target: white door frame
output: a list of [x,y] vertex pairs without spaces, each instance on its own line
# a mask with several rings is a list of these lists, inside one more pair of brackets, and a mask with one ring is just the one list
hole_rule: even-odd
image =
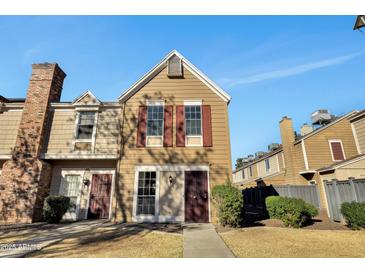
[[[90,171],[91,176],[87,191],[87,202],[83,219],[87,219],[87,214],[89,209],[90,195],[92,182],[92,178],[94,174],[112,174],[112,182],[110,194],[109,216],[108,218],[110,221],[112,214],[112,203],[114,195],[115,187],[115,175],[116,171],[115,169],[107,168],[91,168]],[[62,175],[61,181],[60,188],[65,175],[79,175],[81,176],[81,180],[80,189],[77,201],[76,210],[76,214],[75,219],[78,220],[79,218],[79,214],[81,198],[81,190],[83,186],[82,178],[86,170],[86,168],[61,168],[61,177]]]
[[[181,222],[185,222],[185,171],[207,171],[208,189],[208,208],[209,222],[211,222],[211,208],[210,175],[210,170],[209,165],[136,165],[135,168],[135,179],[134,183],[133,204],[132,221],[137,222],[175,222],[173,221]],[[179,171],[182,172],[183,181],[182,200],[182,218],[176,218],[177,216],[172,216],[168,218],[159,215],[159,198],[160,179],[161,177],[160,172],[175,172]],[[156,171],[156,182],[155,205],[155,216],[147,215],[136,215],[137,209],[138,183],[138,173],[141,171]]]

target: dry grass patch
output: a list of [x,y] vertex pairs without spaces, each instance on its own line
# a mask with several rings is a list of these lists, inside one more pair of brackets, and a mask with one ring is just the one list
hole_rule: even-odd
[[260,228],[251,228],[234,230],[234,231],[220,233],[221,237],[236,256],[244,258],[287,258],[332,257],[336,258],[347,257],[365,257],[365,231],[340,231],[318,230],[310,230],[283,228],[274,228],[262,227]]
[[80,258],[84,257],[91,258],[175,258],[182,257],[183,251],[183,238],[181,234],[153,231],[147,231],[145,230],[131,235],[123,235],[115,237],[102,237],[94,240],[92,236],[87,239],[78,237],[69,238],[38,251],[29,255],[29,257],[73,257]]

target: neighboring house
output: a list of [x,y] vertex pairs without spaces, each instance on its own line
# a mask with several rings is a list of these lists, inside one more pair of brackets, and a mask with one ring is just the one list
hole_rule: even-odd
[[209,79],[177,51],[173,51],[124,93],[114,102],[102,102],[88,90],[72,102],[59,102],[65,73],[55,64],[34,64],[26,100],[0,98],[0,167],[2,171],[0,178],[0,193],[1,223],[28,222],[41,220],[43,200],[49,194],[69,196],[76,205],[65,215],[67,219],[105,218],[117,221],[156,222],[209,222],[215,218],[210,192],[212,187],[231,179],[232,174],[228,120],[228,104],[231,97]]
[[284,179],[285,165],[282,146],[281,146],[273,150],[260,157],[258,157],[252,161],[243,165],[243,167],[233,172],[233,182],[238,183],[242,185],[248,185],[252,186],[263,181],[267,184],[276,183],[282,183]]
[[[322,176],[323,168],[339,166],[338,164],[348,160],[352,163],[360,155],[357,146],[362,140],[357,142],[352,129],[357,127],[352,121],[357,115],[357,110],[337,118],[329,123],[314,130],[310,129],[305,125],[301,130],[301,135],[297,136],[294,131],[292,120],[285,116],[280,122],[280,130],[282,143],[279,148],[243,165],[243,167],[234,171],[233,174],[234,182],[244,187],[267,185],[289,184],[293,185],[297,184],[301,185],[318,184],[321,197],[321,207],[326,208],[324,196],[323,180]],[[242,173],[247,174],[247,169],[258,170],[254,177],[250,177],[242,178]],[[365,164],[358,173],[351,175],[353,177],[364,178],[365,170]],[[360,126],[358,130],[363,130]]]
[[346,180],[350,177],[357,178],[365,178],[365,111],[362,111],[352,116],[349,120],[351,124],[353,134],[357,150],[357,155],[353,157],[349,157],[333,164],[319,169],[322,180],[327,180],[329,181],[334,179],[341,180]]

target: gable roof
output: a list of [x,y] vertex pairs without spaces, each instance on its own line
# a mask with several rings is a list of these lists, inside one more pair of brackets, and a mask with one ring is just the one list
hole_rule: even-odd
[[215,83],[210,79],[181,54],[178,51],[174,50],[168,54],[155,66],[123,93],[118,99],[120,101],[126,101],[137,92],[149,81],[165,68],[169,59],[174,56],[178,56],[182,61],[182,63],[186,69],[187,69],[207,86],[228,104],[231,99],[230,95],[229,95]]
[[350,112],[344,115],[339,117],[333,121],[328,124],[317,129],[307,134],[302,136],[296,140],[295,140],[294,144],[297,144],[301,142],[301,141],[306,139],[320,132],[337,123],[345,119],[346,118],[348,118],[355,114],[359,113],[358,112],[357,110]]
[[361,111],[352,117],[350,118],[350,122],[352,123],[362,119],[365,117],[365,110],[363,110]]
[[97,104],[91,104],[94,105],[98,105],[102,104],[100,100],[89,90],[87,90],[75,99],[74,100],[72,103],[74,105],[80,105],[78,104],[85,105],[83,104],[82,104],[82,100],[87,96],[91,97],[96,103]]
[[283,148],[281,144],[280,147],[272,151],[268,152],[267,152],[262,156],[250,162],[244,164],[240,167],[234,170],[232,173],[234,173],[251,166],[264,160],[279,153],[283,151]]
[[335,163],[329,166],[322,168],[321,168],[316,171],[320,172],[323,172],[335,170],[335,169],[340,168],[359,161],[365,159],[365,154],[359,154],[350,158],[337,163]]

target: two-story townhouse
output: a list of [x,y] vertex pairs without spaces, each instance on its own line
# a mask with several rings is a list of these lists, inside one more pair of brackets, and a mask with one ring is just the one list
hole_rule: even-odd
[[[294,132],[292,119],[285,117],[279,122],[282,143],[281,148],[276,151],[270,152],[259,158],[246,164],[240,169],[233,172],[234,176],[242,170],[252,166],[254,169],[267,170],[265,176],[259,175],[248,180],[239,180],[233,181],[245,187],[249,187],[258,185],[283,184],[315,184],[319,185],[321,199],[321,207],[326,208],[325,197],[323,183],[323,169],[334,164],[356,157],[358,152],[353,132],[353,125],[351,125],[351,119],[356,117],[357,111],[354,111],[337,118],[331,122],[314,130],[298,136]],[[276,157],[279,163],[278,168],[274,173],[270,174],[269,161],[273,161]],[[365,165],[359,175],[365,172]]]
[[329,181],[334,179],[339,180],[348,180],[348,178],[365,178],[365,112],[364,110],[350,117],[349,119],[353,133],[357,150],[357,155],[351,157],[347,157],[332,164],[319,169],[320,176],[322,181],[325,180]]
[[64,217],[72,219],[107,218],[117,221],[190,222],[208,222],[214,220],[215,216],[210,191],[213,186],[232,179],[228,114],[229,95],[220,88],[177,51],[172,51],[114,102],[102,102],[88,90],[72,102],[61,102],[60,97],[65,74],[57,64],[34,64],[26,100],[11,100],[1,97],[0,122],[0,151],[2,171],[0,178],[0,191],[1,223],[7,223],[37,221],[41,219],[43,200],[49,194],[69,196],[75,205]]
[[233,182],[238,183],[246,187],[251,186],[255,186],[261,182],[265,182],[265,184],[280,184],[284,183],[285,164],[282,147],[281,146],[249,162],[244,164],[240,169],[236,170],[233,174]]

